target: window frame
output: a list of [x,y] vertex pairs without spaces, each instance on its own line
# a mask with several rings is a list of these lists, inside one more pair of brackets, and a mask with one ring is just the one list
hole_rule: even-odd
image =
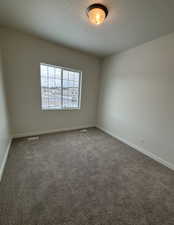
[[[68,67],[60,66],[54,64],[50,64],[42,62],[40,62],[39,70],[40,82],[40,106],[42,111],[63,111],[80,110],[81,108],[81,103],[82,87],[82,71],[78,69],[73,69]],[[63,84],[63,78],[62,80],[63,70],[71,71],[69,72],[75,72],[79,73],[80,77],[79,78],[79,84],[78,88],[79,86],[78,97],[78,107],[62,107],[61,105],[61,108],[43,108],[42,105],[42,94],[41,77],[41,65],[49,66],[53,67],[57,67],[57,68],[61,69],[61,84]],[[63,90],[62,85],[61,87],[61,99],[63,96],[62,94]]]

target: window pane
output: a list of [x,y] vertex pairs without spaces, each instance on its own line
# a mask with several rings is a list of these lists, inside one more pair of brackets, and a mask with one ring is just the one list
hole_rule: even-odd
[[55,75],[56,79],[60,79],[61,81],[61,69],[57,68],[55,68]]
[[73,82],[74,78],[74,72],[69,72],[69,80],[72,80]]
[[74,75],[74,81],[79,82],[79,78],[80,76],[78,75],[80,74],[75,72]]
[[81,73],[79,72],[75,72],[70,70],[55,66],[52,65],[40,64],[41,86],[42,109],[50,109],[79,108],[80,84],[80,79]]
[[63,70],[63,79],[68,80],[69,71],[65,70]]
[[42,104],[42,109],[60,109],[61,107],[61,70],[53,66],[45,65],[41,64],[41,86]]
[[63,70],[63,99],[62,97],[63,104],[63,108],[78,108],[79,106],[79,91],[80,93],[79,81],[80,73],[69,71],[67,74],[67,70]]

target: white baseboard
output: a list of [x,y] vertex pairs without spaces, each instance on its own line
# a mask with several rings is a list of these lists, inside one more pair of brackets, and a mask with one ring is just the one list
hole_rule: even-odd
[[13,134],[13,138],[17,138],[26,137],[39,135],[48,134],[60,132],[69,131],[77,130],[82,129],[86,129],[94,127],[97,127],[94,125],[88,125],[86,126],[81,126],[70,128],[66,128],[54,129],[42,131],[37,131],[31,132],[19,133]]
[[128,141],[120,137],[113,134],[111,134],[113,133],[109,131],[102,127],[98,125],[97,124],[97,128],[108,134],[114,138],[115,138],[128,145],[138,151],[151,158],[161,164],[162,164],[172,170],[174,170],[174,164],[171,163],[166,161],[167,160],[164,160],[158,156],[144,149],[143,148],[131,143]]
[[10,138],[6,151],[3,159],[2,165],[0,167],[0,182],[1,182],[4,170],[7,160],[9,151],[11,146],[12,140],[12,138]]

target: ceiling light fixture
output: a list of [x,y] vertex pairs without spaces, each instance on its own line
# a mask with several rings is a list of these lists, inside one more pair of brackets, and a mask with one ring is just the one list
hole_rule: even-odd
[[108,14],[108,10],[104,5],[100,4],[94,4],[90,5],[87,9],[87,14],[91,23],[97,25],[99,25],[103,23],[106,18]]

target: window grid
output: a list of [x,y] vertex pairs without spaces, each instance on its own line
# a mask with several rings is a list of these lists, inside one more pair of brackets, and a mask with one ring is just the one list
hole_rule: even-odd
[[56,109],[78,109],[80,108],[81,76],[81,72],[56,66],[41,63],[40,65],[41,87],[41,92],[42,108],[43,110]]

